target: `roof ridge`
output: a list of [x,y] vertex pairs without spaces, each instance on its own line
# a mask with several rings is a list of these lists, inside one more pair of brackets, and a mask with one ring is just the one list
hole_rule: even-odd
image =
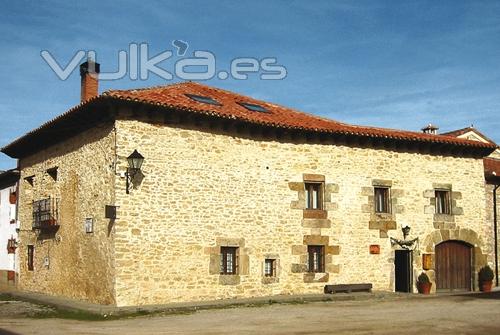
[[147,87],[134,88],[128,89],[110,89],[105,91],[100,95],[109,95],[114,92],[139,91],[153,90],[163,88],[178,86],[180,86],[187,83],[188,82],[179,82],[177,83],[173,83],[165,85],[159,85]]
[[466,127],[458,129],[445,132],[440,134],[440,135],[444,135],[457,133],[462,132],[467,130],[468,131],[473,131],[473,130],[477,131],[478,130],[474,127],[469,126],[467,127]]

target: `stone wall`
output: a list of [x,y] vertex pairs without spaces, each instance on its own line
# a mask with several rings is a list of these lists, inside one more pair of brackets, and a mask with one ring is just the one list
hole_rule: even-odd
[[[116,176],[116,203],[119,207],[115,224],[116,300],[117,305],[135,305],[282,294],[321,293],[325,283],[349,283],[372,282],[375,290],[394,290],[394,249],[388,237],[402,238],[401,227],[408,224],[411,228],[409,239],[419,237],[420,243],[414,257],[415,277],[421,269],[421,254],[438,242],[430,237],[441,229],[470,231],[485,257],[482,261],[492,262],[492,228],[486,224],[485,191],[482,160],[335,145],[253,140],[250,136],[233,136],[219,132],[166,126],[159,120],[139,121],[136,116],[117,120],[117,172],[125,172],[126,158],[136,148],[145,158],[141,174],[135,177],[130,194],[125,193],[125,178]],[[301,184],[307,174],[323,176],[328,193],[325,199],[325,211],[318,217],[312,217],[304,211],[305,201]],[[429,191],[437,185],[451,185],[455,211],[449,221],[434,217]],[[218,251],[221,246],[233,246],[238,248],[240,267],[238,277],[229,279],[213,270],[220,258]],[[374,215],[371,205],[373,187],[382,182],[393,190],[392,215]],[[325,273],[311,275],[306,272],[308,243],[325,246]],[[263,280],[264,259],[270,255],[276,258],[279,268],[277,280]],[[370,254],[369,245],[380,245],[380,254]]]
[[[96,303],[111,304],[115,302],[113,280],[114,271],[112,222],[104,217],[105,205],[114,204],[114,155],[115,139],[112,125],[102,125],[63,142],[20,160],[21,175],[20,182],[19,217],[21,229],[19,250],[20,266],[19,289],[40,292],[85,300]],[[53,205],[57,204],[58,213],[54,212],[59,226],[58,231],[47,234],[32,230],[33,218],[33,201],[50,197]],[[27,270],[27,245],[34,245],[34,271]],[[85,233],[84,224],[86,218],[93,219],[94,233]]]
[[[493,233],[494,222],[493,199],[493,192],[494,186],[489,183],[486,187],[486,196],[487,216],[486,225],[491,228]],[[497,216],[498,214],[497,223],[497,232],[499,240],[500,238],[500,188],[496,191],[497,203]],[[497,249],[498,255],[500,255],[500,240],[497,244]],[[491,267],[495,272],[494,259],[491,264],[490,263]]]

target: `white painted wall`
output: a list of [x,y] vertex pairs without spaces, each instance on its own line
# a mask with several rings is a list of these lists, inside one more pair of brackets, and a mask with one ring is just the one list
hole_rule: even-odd
[[16,258],[17,254],[8,254],[7,249],[7,243],[9,238],[13,237],[17,240],[17,235],[16,231],[17,223],[12,224],[10,220],[16,220],[16,204],[10,204],[9,197],[10,193],[16,191],[16,185],[14,185],[0,190],[0,270],[14,270],[18,273],[18,267]]

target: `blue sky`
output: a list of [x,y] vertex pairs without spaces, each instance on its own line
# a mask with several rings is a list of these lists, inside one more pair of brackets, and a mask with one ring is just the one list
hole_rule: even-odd
[[[278,63],[287,67],[288,75],[284,80],[262,81],[254,74],[247,80],[210,80],[205,83],[349,123],[415,130],[430,122],[437,124],[444,131],[465,127],[471,124],[499,143],[500,77],[500,1],[254,1],[243,3],[232,1],[74,1],[19,1],[5,2],[0,13],[1,50],[0,73],[0,147],[79,103],[80,79],[77,70],[65,81],[59,79],[40,56],[42,50],[49,50],[60,63],[66,64],[77,50],[95,50],[103,72],[114,71],[118,65],[118,51],[128,48],[129,43],[148,43],[153,53],[174,49],[170,41],[180,39],[189,42],[188,55],[195,50],[209,50],[217,56],[217,69],[228,69],[231,59],[238,57],[277,57]],[[141,87],[173,83],[152,75],[147,81],[125,79],[101,82],[100,90]],[[16,162],[3,154],[0,158],[0,169],[15,167]],[[161,63],[165,69],[172,70],[175,59]]]

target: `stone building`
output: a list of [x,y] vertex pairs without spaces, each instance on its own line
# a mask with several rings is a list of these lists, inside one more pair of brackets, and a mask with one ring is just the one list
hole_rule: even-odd
[[486,183],[487,215],[487,224],[497,229],[494,235],[494,244],[496,245],[495,264],[496,282],[498,287],[499,280],[498,276],[499,264],[498,256],[500,253],[500,244],[498,241],[498,213],[500,213],[500,206],[497,195],[500,184],[500,150],[495,142],[476,129],[472,126],[445,133],[442,135],[450,136],[454,136],[458,138],[463,138],[492,144],[498,147],[496,150],[492,152],[489,156],[484,158],[485,177]]
[[0,172],[0,287],[5,286],[15,286],[18,270],[17,247],[17,220],[16,216],[17,212],[16,208],[17,188],[19,177],[19,172],[15,169],[11,170]]
[[[413,290],[416,276],[425,269],[439,290],[477,290],[477,269],[486,264],[493,264],[493,228],[486,224],[487,216],[483,158],[495,150],[496,145],[448,136],[350,125],[304,113],[216,88],[191,82],[134,90],[110,90],[98,96],[96,82],[86,77],[97,75],[86,62],[82,67],[82,102],[65,113],[7,145],[1,151],[18,160],[21,176],[19,200],[20,239],[19,250],[21,259],[19,288],[118,306],[289,294],[321,293],[325,284],[372,282],[375,290]],[[461,267],[442,267],[451,260]]]

